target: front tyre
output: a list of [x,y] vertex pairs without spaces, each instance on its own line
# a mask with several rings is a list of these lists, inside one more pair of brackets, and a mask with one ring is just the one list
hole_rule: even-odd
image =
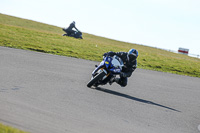
[[103,70],[102,72],[97,75],[92,79],[88,82],[87,87],[91,87],[93,85],[98,81],[103,78],[106,74]]

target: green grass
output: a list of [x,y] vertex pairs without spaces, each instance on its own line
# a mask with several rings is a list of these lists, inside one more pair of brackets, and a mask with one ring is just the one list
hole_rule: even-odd
[[0,14],[0,46],[3,46],[36,51],[48,53],[53,54],[73,57],[96,61],[102,61],[102,54],[109,51],[116,51],[114,52],[123,51],[127,51],[132,48],[136,48],[139,52],[138,63],[138,67],[140,68],[153,70],[166,72],[197,77],[200,77],[200,59],[191,57],[162,50],[146,46],[123,42],[109,39],[92,35],[91,34],[83,33],[83,40],[67,37],[63,37],[62,34],[64,33],[60,27],[53,26],[28,20],[10,16],[2,14]]
[[25,132],[15,128],[13,128],[9,126],[4,125],[0,123],[0,133],[28,133],[26,132]]

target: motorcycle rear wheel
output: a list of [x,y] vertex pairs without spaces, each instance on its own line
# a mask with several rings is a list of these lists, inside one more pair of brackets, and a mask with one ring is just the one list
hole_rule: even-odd
[[92,79],[88,82],[87,87],[91,87],[93,85],[99,80],[103,78],[106,74],[103,70],[102,72],[97,75]]

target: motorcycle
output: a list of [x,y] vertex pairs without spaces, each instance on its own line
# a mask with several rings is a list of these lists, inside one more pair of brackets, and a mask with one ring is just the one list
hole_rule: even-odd
[[82,34],[82,32],[78,31],[73,31],[70,35],[64,27],[62,30],[67,33],[62,35],[65,36],[73,37],[79,39],[77,38],[83,39]]
[[90,86],[98,87],[99,85],[103,85],[107,84],[110,80],[118,75],[119,75],[122,70],[123,65],[124,66],[123,62],[120,57],[119,57],[115,55],[115,56],[112,57],[108,56],[104,57],[102,62],[97,66],[96,65],[96,69],[92,72],[92,76],[90,81],[88,82],[87,87],[92,87]]

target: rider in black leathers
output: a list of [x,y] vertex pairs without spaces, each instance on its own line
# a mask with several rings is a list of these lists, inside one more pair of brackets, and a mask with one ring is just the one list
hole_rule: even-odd
[[64,30],[66,31],[68,36],[69,36],[73,33],[74,33],[76,32],[72,29],[74,28],[78,31],[80,31],[76,28],[75,23],[75,21],[73,21],[69,26],[69,27]]
[[125,87],[126,86],[128,81],[128,77],[130,77],[131,76],[133,71],[137,68],[137,63],[138,51],[135,49],[130,49],[129,52],[113,52],[111,51],[107,53],[104,53],[103,57],[104,56],[112,56],[116,55],[121,58],[124,64],[123,69],[122,67],[122,72],[120,74],[120,78],[113,77],[110,81],[109,83],[112,84],[114,82],[115,82],[122,86],[123,87]]

